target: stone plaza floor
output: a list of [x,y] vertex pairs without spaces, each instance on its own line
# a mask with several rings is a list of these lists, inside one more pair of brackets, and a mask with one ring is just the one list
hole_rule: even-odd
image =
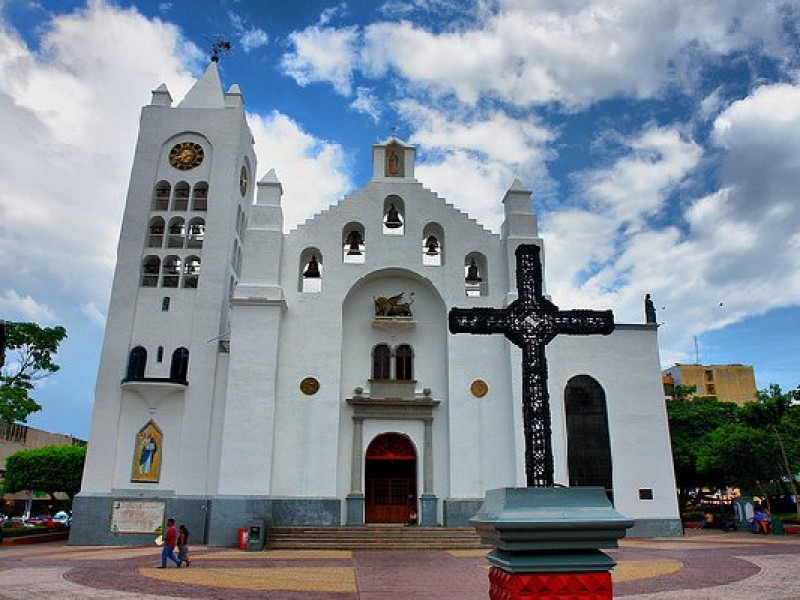
[[[157,569],[161,550],[155,546],[133,548],[68,546],[65,541],[33,545],[0,545],[0,599],[135,599],[152,600],[170,598],[216,599],[331,600],[484,600],[488,598],[488,567],[483,551],[468,550],[394,551],[369,550],[341,551],[305,551],[271,550],[256,552],[194,546],[190,568]],[[759,536],[747,533],[689,530],[684,538],[624,539],[619,549],[608,551],[618,563],[612,574],[615,597],[641,600],[800,599],[800,536]]]

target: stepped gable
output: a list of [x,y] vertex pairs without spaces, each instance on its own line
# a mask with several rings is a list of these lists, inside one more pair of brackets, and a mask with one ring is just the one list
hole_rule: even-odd
[[[363,196],[371,194],[370,187],[374,185],[385,185],[384,182],[378,182],[370,181],[367,184],[345,196],[337,202],[318,212],[297,225],[290,229],[288,235],[307,227],[313,222],[318,220],[328,213],[342,207],[347,203],[356,201]],[[404,185],[415,185],[432,197],[431,200],[439,202],[446,208],[460,216],[482,232],[491,236],[499,238],[499,234],[492,231],[472,217],[465,211],[458,208],[434,191],[419,182],[405,182]]]

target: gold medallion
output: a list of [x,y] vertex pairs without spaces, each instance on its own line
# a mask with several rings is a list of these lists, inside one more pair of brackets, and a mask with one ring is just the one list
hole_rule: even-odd
[[302,392],[307,395],[313,395],[317,393],[320,387],[320,383],[316,378],[312,377],[305,377],[300,383],[299,387]]
[[471,383],[470,390],[473,395],[478,398],[484,397],[488,392],[488,386],[486,382],[481,379],[476,379]]

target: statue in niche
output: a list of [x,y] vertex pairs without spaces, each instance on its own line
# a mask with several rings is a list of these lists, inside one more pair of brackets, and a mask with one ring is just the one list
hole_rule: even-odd
[[657,323],[656,309],[649,293],[645,295],[645,313],[646,323],[651,324]]
[[409,293],[410,301],[402,302],[404,294],[402,292],[394,296],[388,297],[374,297],[375,317],[413,317],[410,307],[414,303],[413,292]]
[[394,145],[386,148],[385,173],[387,177],[403,177],[403,168],[401,150],[398,146]]

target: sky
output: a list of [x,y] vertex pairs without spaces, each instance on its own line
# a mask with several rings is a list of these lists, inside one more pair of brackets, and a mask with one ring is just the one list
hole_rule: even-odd
[[142,107],[162,82],[178,102],[206,68],[212,42],[227,38],[233,49],[219,62],[223,86],[240,85],[258,156],[258,179],[273,167],[283,186],[287,230],[367,183],[371,174],[371,146],[393,134],[418,147],[416,179],[497,233],[502,217],[501,198],[517,177],[530,189],[546,251],[546,289],[559,308],[613,309],[617,323],[643,323],[643,294],[651,293],[658,313],[661,363],[753,364],[759,389],[775,383],[789,390],[800,385],[800,4],[774,0],[427,0],[282,1],[208,0],[138,1],[0,0],[0,319],[66,326],[69,333],[56,358],[62,370],[41,382],[34,395],[44,408],[27,420],[33,426],[86,439],[124,203]]

